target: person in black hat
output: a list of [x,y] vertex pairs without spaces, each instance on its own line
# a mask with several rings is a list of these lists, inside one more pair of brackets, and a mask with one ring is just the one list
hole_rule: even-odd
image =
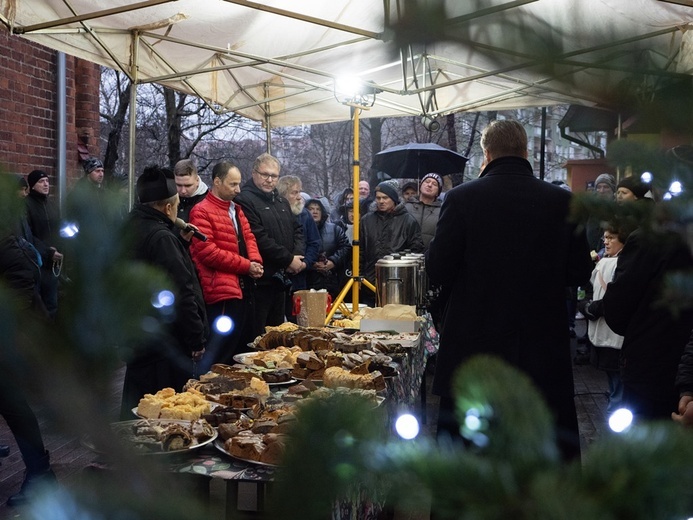
[[[412,252],[420,253],[424,251],[424,246],[421,234],[421,229],[415,218],[410,214],[400,202],[399,195],[399,188],[397,182],[392,180],[381,182],[375,189],[376,211],[367,214],[361,220],[360,248],[361,266],[361,274],[375,285],[375,263],[384,256],[408,250]],[[372,296],[369,291],[365,291],[364,302],[369,304]]]
[[[104,174],[104,166],[101,160],[95,157],[90,157],[82,163],[84,176],[78,180],[68,195],[66,207],[66,214],[69,221],[77,224],[81,221],[84,222],[90,220],[92,216],[96,216],[100,219],[100,223],[105,226],[107,222],[107,218],[106,214],[107,206],[105,192],[103,188]],[[88,205],[93,211],[88,211],[85,209]]]
[[167,319],[163,315],[157,330],[147,331],[139,342],[130,349],[126,356],[127,367],[125,376],[120,417],[124,420],[132,418],[132,410],[146,393],[155,393],[163,388],[170,387],[180,392],[189,378],[193,377],[196,364],[204,354],[208,331],[207,319],[202,291],[193,263],[188,252],[188,246],[193,232],[175,229],[179,199],[172,171],[155,166],[146,167],[137,181],[136,190],[139,201],[130,212],[126,227],[131,243],[134,259],[157,267],[166,273],[174,286],[170,287],[176,295],[173,312]]
[[27,223],[35,240],[46,246],[39,248],[42,254],[41,280],[40,295],[50,317],[54,317],[58,309],[58,299],[59,277],[62,267],[63,253],[58,250],[60,221],[59,209],[54,200],[49,197],[50,187],[49,175],[43,170],[34,170],[26,177],[30,190],[25,200],[27,209]]
[[618,204],[622,204],[624,202],[639,200],[645,198],[650,190],[650,186],[633,176],[621,178],[616,189],[616,200]]
[[402,197],[403,201],[407,202],[411,200],[416,199],[418,190],[418,187],[416,182],[411,181],[404,184],[401,189]]

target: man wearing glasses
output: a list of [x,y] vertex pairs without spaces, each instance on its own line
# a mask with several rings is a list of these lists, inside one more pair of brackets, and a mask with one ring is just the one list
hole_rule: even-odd
[[254,163],[251,179],[244,184],[239,195],[235,198],[235,202],[241,205],[257,241],[258,248],[264,264],[264,274],[257,280],[253,329],[255,336],[262,334],[265,326],[275,326],[285,322],[285,292],[290,289],[290,280],[287,275],[296,274],[306,268],[303,258],[305,241],[301,227],[291,211],[289,202],[278,194],[276,187],[280,172],[280,163],[276,158],[266,153],[259,156]]

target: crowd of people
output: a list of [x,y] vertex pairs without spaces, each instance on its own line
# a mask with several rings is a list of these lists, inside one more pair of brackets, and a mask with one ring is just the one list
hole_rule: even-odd
[[[431,171],[415,182],[384,181],[374,186],[361,180],[357,192],[345,187],[332,207],[327,199],[305,194],[300,177],[281,174],[281,162],[270,154],[259,155],[245,184],[238,166],[223,160],[212,167],[210,187],[201,178],[192,160],[181,160],[172,168],[147,166],[136,181],[136,203],[123,223],[131,248],[129,260],[156,266],[167,275],[176,296],[174,318],[163,320],[127,349],[121,418],[129,419],[141,396],[168,387],[178,388],[216,363],[228,363],[266,328],[292,319],[291,293],[304,289],[327,290],[334,298],[351,275],[354,204],[360,205],[360,274],[374,284],[376,261],[386,255],[406,251],[426,254],[426,267],[431,283],[440,288],[440,346],[433,391],[441,396],[438,435],[460,436],[451,388],[456,368],[470,356],[481,353],[498,355],[530,376],[541,392],[555,417],[557,437],[562,454],[567,460],[580,454],[569,343],[570,319],[566,327],[566,291],[574,295],[578,286],[591,288],[578,308],[589,320],[590,359],[607,372],[609,380],[609,411],[624,405],[646,420],[674,416],[681,422],[693,422],[693,339],[684,350],[693,329],[693,310],[687,308],[675,315],[656,303],[668,273],[693,267],[690,251],[675,233],[663,231],[655,238],[625,219],[590,218],[583,227],[569,220],[571,192],[536,178],[527,159],[527,134],[518,122],[506,120],[492,122],[481,135],[484,165],[478,178],[448,191],[443,199],[444,179]],[[59,311],[58,286],[64,258],[59,235],[60,217],[47,173],[38,169],[19,179],[21,195],[26,197],[26,216],[5,240],[24,268],[19,274],[2,263],[4,277],[24,295],[24,301],[51,321]],[[28,498],[32,481],[53,475],[33,415],[21,394],[11,405],[3,402],[2,411],[16,436],[31,438],[30,446],[19,441],[28,475],[14,504]],[[594,192],[606,202],[621,205],[651,203],[650,187],[633,177],[597,176]],[[84,176],[73,189],[100,199],[105,172],[100,160],[91,158],[84,162]],[[34,432],[29,436],[12,426],[18,422]],[[363,294],[365,303],[374,303],[374,295]]]

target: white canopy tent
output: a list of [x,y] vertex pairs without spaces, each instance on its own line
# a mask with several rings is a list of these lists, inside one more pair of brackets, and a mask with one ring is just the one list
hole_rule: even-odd
[[[350,119],[350,110],[334,99],[334,80],[342,75],[356,76],[378,93],[374,106],[361,117],[429,114],[433,117],[463,110],[494,110],[557,104],[608,105],[609,95],[627,74],[638,73],[655,82],[668,75],[692,70],[687,30],[693,17],[693,8],[656,0],[553,0],[419,1],[425,8],[443,4],[447,23],[430,22],[403,0],[267,0],[261,3],[237,0],[0,0],[3,23],[14,33],[47,46],[125,72],[137,84],[153,81],[204,99],[218,111],[232,111],[274,127]],[[394,37],[408,41],[399,46]]]

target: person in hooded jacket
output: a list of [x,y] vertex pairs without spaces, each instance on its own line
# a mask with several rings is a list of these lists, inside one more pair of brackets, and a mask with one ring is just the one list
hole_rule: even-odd
[[439,196],[442,191],[443,183],[441,176],[436,173],[427,173],[421,180],[419,186],[419,197],[406,201],[405,208],[415,217],[421,228],[422,239],[426,250],[435,233],[442,203],[439,199]]
[[[405,208],[400,202],[396,183],[392,181],[384,181],[377,186],[375,190],[376,211],[369,213],[362,218],[360,224],[360,242],[361,274],[375,285],[375,263],[385,255],[402,252],[406,250],[416,253],[422,253],[424,249],[420,226],[416,220]],[[370,294],[366,291],[365,298]]]
[[307,269],[307,281],[309,289],[326,289],[333,298],[337,296],[345,279],[345,270],[349,263],[351,248],[349,241],[343,228],[328,220],[328,214],[320,199],[311,199],[307,202],[306,207],[316,224],[321,236],[321,245],[318,260]]

